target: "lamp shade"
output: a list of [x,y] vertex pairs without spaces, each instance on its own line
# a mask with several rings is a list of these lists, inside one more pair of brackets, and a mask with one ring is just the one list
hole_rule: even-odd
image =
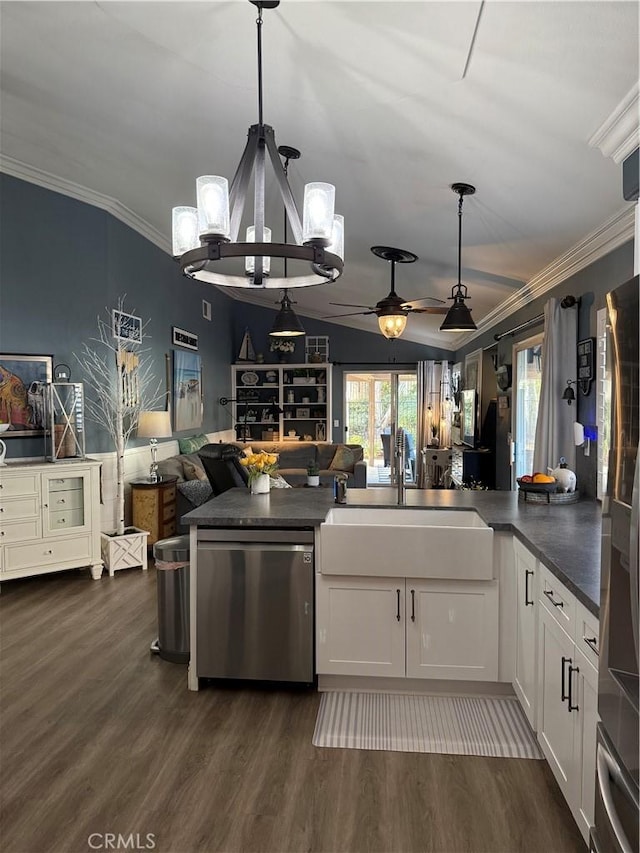
[[331,242],[327,248],[329,252],[331,252],[337,255],[344,260],[344,217],[336,213],[333,218],[333,224]]
[[184,206],[173,207],[172,214],[172,252],[174,257],[178,257],[191,249],[197,248],[200,244],[198,233],[198,212],[196,208]]
[[229,197],[228,182],[225,177],[207,175],[198,177],[196,182],[199,229],[201,235],[210,234],[228,238],[230,233]]
[[304,335],[305,331],[300,320],[291,306],[291,303],[286,293],[281,302],[281,307],[275,319],[274,324],[269,333],[270,336],[279,337],[291,337]]
[[[247,256],[245,260],[245,270],[247,274],[253,274],[255,271],[255,256]],[[248,242],[255,243],[255,226],[252,225],[247,228],[246,233],[246,241]],[[270,264],[271,258],[268,256],[264,256],[262,260],[263,273],[268,274],[270,271]],[[263,243],[270,243],[272,233],[270,228],[264,226],[263,231]]]
[[394,339],[400,337],[406,328],[407,320],[406,314],[387,314],[378,317],[378,321],[380,330],[385,337],[389,339]]
[[303,208],[303,243],[314,242],[319,242],[326,246],[331,242],[334,222],[335,186],[322,182],[313,182],[305,185]]
[[172,435],[170,419],[170,413],[166,411],[141,411],[139,416],[137,432],[137,436],[143,438],[168,438]]
[[457,332],[476,330],[477,327],[471,316],[471,311],[465,304],[464,297],[456,297],[445,318],[440,327],[440,331]]

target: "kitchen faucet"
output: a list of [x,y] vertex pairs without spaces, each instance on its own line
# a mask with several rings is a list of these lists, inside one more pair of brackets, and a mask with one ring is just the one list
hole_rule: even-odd
[[405,434],[403,428],[398,428],[396,432],[395,441],[395,448],[394,455],[396,462],[397,498],[397,505],[405,505],[405,484],[404,480],[405,470]]

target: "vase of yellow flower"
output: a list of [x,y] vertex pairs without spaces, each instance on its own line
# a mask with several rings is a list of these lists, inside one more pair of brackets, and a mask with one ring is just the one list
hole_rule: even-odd
[[251,453],[240,460],[240,464],[247,469],[249,483],[249,487],[251,494],[263,494],[270,492],[270,475],[276,473],[278,466],[278,458],[276,454],[267,453],[263,450],[258,453]]

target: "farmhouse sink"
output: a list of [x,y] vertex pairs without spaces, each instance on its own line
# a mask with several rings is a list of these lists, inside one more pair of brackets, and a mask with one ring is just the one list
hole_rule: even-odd
[[493,532],[473,510],[458,511],[434,509],[335,508],[330,510],[324,523],[320,527],[320,567],[323,574],[475,580],[490,580],[493,576]]

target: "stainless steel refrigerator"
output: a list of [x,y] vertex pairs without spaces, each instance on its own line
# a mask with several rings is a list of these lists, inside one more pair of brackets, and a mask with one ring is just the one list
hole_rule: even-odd
[[638,533],[640,474],[639,434],[640,384],[639,314],[639,280],[638,276],[607,294],[607,364],[611,379],[609,465],[606,495],[603,501],[598,712],[601,721],[598,725],[595,825],[591,832],[590,848],[597,853],[636,853],[639,849],[639,730]]

